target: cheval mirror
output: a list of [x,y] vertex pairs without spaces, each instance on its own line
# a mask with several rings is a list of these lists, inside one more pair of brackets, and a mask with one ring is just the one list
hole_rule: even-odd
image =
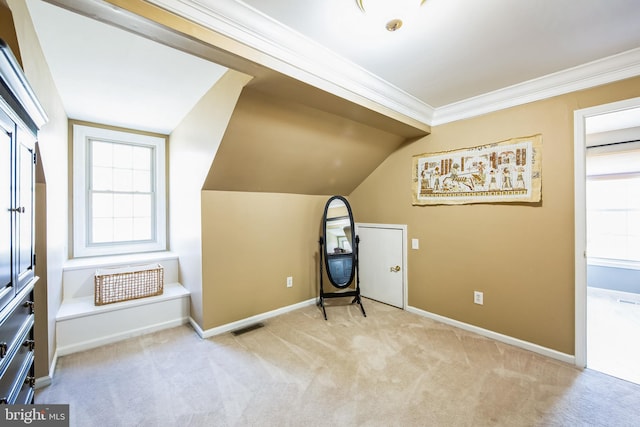
[[[320,281],[319,300],[318,304],[322,309],[325,320],[327,320],[325,305],[325,298],[353,297],[351,304],[357,303],[366,318],[366,314],[361,300],[360,293],[358,266],[358,250],[359,238],[354,234],[355,228],[351,208],[347,200],[341,196],[333,196],[326,202],[322,223],[322,235],[319,240],[320,248]],[[326,271],[326,276],[333,287],[344,290],[325,293],[323,281],[323,267]],[[355,288],[351,286],[355,278]]]

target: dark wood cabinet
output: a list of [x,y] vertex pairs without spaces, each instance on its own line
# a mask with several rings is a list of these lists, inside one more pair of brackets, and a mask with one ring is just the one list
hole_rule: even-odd
[[34,369],[34,304],[33,291],[37,278],[35,274],[35,244],[34,207],[36,153],[35,148],[38,129],[46,122],[46,116],[36,99],[21,69],[7,45],[0,39],[0,403],[17,404],[33,403]]

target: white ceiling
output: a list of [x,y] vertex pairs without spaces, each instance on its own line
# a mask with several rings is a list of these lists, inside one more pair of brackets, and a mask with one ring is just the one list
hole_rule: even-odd
[[[372,29],[367,23],[367,18],[356,6],[356,0],[325,0],[312,2],[293,0],[243,0],[250,6],[327,47],[424,102],[436,108],[640,47],[640,2],[636,0],[427,0],[421,8],[417,8],[413,19],[396,32],[387,32],[381,24]],[[216,0],[206,0],[201,3],[209,3]]]
[[225,72],[226,68],[103,23],[57,7],[40,0],[26,0],[45,56],[69,118],[122,127],[168,134],[178,125],[180,121]]
[[[636,0],[428,0],[399,31],[391,33],[378,26],[370,28],[368,17],[357,8],[355,0],[323,0],[315,2],[288,0],[149,0],[154,3],[201,23],[222,22],[215,30],[232,37],[243,32],[250,35],[244,42],[273,57],[281,55],[293,71],[322,67],[330,68],[331,81],[342,88],[364,88],[366,97],[373,99],[384,91],[369,82],[381,81],[399,95],[386,97],[389,107],[429,125],[444,122],[443,116],[463,107],[481,113],[477,106],[492,100],[495,109],[558,94],[559,85],[568,91],[640,74],[640,1]],[[224,72],[224,68],[55,7],[40,0],[27,0],[46,57],[68,113],[73,118],[129,126],[125,121],[134,119],[150,129],[167,133]],[[287,43],[294,38],[306,39],[305,51]],[[328,65],[324,51],[329,51],[341,60]],[[425,113],[408,114],[405,104],[415,111],[422,109]],[[221,12],[234,12],[233,16],[220,16]],[[401,98],[409,100],[408,104],[394,101]],[[505,102],[494,94],[504,93]]]

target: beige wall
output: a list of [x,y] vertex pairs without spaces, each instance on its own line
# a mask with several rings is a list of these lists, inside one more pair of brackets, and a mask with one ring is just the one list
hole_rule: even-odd
[[[46,215],[46,224],[39,223],[36,228],[37,232],[46,231],[46,236],[36,236],[38,249],[46,241],[46,254],[38,253],[37,273],[46,268],[46,274],[40,273],[46,280],[38,282],[36,290],[36,301],[47,301],[48,310],[40,312],[46,314],[46,322],[41,314],[36,324],[36,339],[39,343],[36,349],[36,377],[48,376],[49,366],[55,354],[55,317],[61,302],[62,294],[62,267],[67,258],[67,221],[68,185],[67,174],[60,172],[67,170],[67,117],[41,49],[24,0],[8,0],[14,19],[24,69],[26,76],[49,118],[49,122],[43,126],[39,134],[39,148],[41,165],[44,176],[37,188],[37,200],[41,205],[36,207],[38,220]],[[46,203],[46,210],[42,213],[43,203]],[[44,358],[48,363],[41,363]],[[46,179],[46,187],[42,184]]]
[[250,80],[249,76],[233,71],[228,71],[205,95],[170,135],[169,150],[169,248],[179,255],[180,281],[191,293],[191,317],[202,326],[203,307],[202,294],[202,240],[201,221],[208,213],[201,210],[201,191],[217,150],[238,98],[245,84]]
[[[202,232],[203,250],[203,304],[205,308],[203,327],[207,329],[311,299],[317,296],[318,243],[323,210],[328,197],[324,196],[264,193],[203,191],[202,196],[203,222]],[[286,288],[286,279],[289,275],[293,277],[293,287]]]
[[[496,112],[478,117],[434,127],[431,135],[401,148],[392,155],[349,196],[358,222],[408,224],[408,238],[420,238],[420,249],[408,251],[408,301],[410,306],[527,341],[568,354],[574,354],[574,305],[573,112],[578,109],[640,96],[640,77]],[[542,203],[533,205],[498,204],[418,207],[411,205],[411,163],[413,155],[485,144],[539,133],[543,136],[542,169]],[[473,304],[473,290],[484,291],[484,306]]]

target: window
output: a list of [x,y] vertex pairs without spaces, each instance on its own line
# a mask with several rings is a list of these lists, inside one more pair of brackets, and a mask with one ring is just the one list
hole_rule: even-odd
[[590,148],[587,152],[587,179],[586,184],[588,229],[587,234],[588,254],[589,258],[597,258],[634,263],[640,262],[640,143],[626,143]]
[[94,256],[153,251],[166,249],[165,147],[166,139],[163,137],[75,124],[73,128],[74,252],[74,257]]

